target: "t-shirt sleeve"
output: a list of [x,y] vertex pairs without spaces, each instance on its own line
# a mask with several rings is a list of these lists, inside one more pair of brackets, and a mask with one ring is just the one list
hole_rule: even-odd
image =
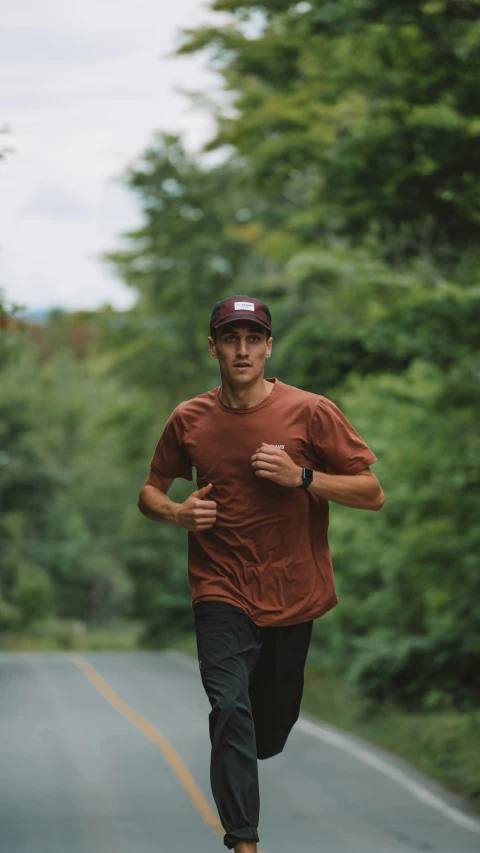
[[321,397],[313,416],[311,427],[311,441],[314,453],[325,466],[327,473],[356,474],[376,461],[377,458],[348,420],[341,410],[331,401],[324,397]]
[[163,430],[150,463],[151,468],[161,476],[168,478],[183,478],[191,481],[193,477],[192,472],[192,464],[183,440],[184,434],[184,427],[177,407],[168,420]]

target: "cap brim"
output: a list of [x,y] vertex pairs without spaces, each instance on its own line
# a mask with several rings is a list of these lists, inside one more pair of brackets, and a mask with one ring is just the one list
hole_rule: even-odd
[[267,329],[267,331],[271,331],[271,327],[262,321],[257,318],[252,316],[251,312],[236,312],[235,314],[223,319],[219,322],[210,326],[211,330],[215,330],[220,327],[226,324],[236,320],[241,320],[245,319],[250,321],[252,325],[257,325],[263,328]]

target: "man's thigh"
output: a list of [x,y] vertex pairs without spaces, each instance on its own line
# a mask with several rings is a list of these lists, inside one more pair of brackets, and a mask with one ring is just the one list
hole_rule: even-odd
[[256,733],[259,757],[267,757],[281,751],[291,729],[298,718],[304,686],[304,670],[312,633],[313,620],[292,626],[285,626],[261,628],[262,648],[250,680],[249,692]]
[[229,701],[242,694],[248,696],[248,688],[251,675],[257,662],[262,645],[260,630],[244,611],[227,602],[219,601],[203,601],[194,605],[194,614],[198,659],[202,682],[212,706],[224,701]]

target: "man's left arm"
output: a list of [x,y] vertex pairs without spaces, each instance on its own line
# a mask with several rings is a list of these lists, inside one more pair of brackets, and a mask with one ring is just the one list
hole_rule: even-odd
[[[328,474],[318,471],[313,471],[313,480],[309,486],[308,491],[325,499],[353,508],[377,511],[382,508],[385,498],[383,491],[377,478],[370,469],[367,467],[356,474]],[[251,458],[252,467],[256,476],[269,479],[281,485],[292,488],[300,486],[302,482],[302,467],[296,464],[286,452],[273,445],[263,443]]]
[[[382,508],[385,498],[383,491],[377,478],[368,467],[355,474],[347,475],[328,474],[317,471],[313,471],[313,480],[308,489],[314,494],[348,507],[377,511]],[[300,475],[297,486],[302,480],[300,468]]]

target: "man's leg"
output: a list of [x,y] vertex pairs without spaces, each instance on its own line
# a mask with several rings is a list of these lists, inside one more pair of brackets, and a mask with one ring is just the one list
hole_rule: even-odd
[[282,752],[289,734],[299,715],[304,683],[304,669],[311,637],[313,620],[291,626],[261,627],[262,648],[250,681],[249,692],[255,728],[258,759],[265,759]]
[[[260,805],[255,733],[249,696],[249,681],[261,648],[260,630],[245,613],[227,602],[217,601],[203,601],[194,606],[195,626],[201,679],[212,708],[209,717],[209,733],[212,746],[210,772],[212,791],[222,825],[225,830],[224,844],[230,849],[235,848],[235,853],[255,853],[255,842],[259,840],[258,827]],[[250,846],[243,846],[238,842],[250,842]]]

